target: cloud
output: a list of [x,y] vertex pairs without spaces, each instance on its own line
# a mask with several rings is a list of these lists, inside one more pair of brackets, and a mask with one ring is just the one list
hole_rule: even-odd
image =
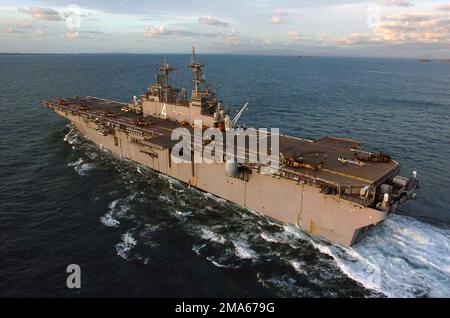
[[199,17],[198,22],[205,25],[218,26],[225,27],[229,27],[229,23],[225,22],[210,16],[205,16],[207,17]]
[[231,30],[231,32],[230,33],[222,34],[224,33],[220,34],[217,35],[217,39],[220,41],[220,45],[231,47],[238,47],[243,44],[239,34],[240,33],[235,30]]
[[145,35],[149,37],[161,36],[162,35],[168,34],[168,33],[165,27],[161,25],[162,26],[157,27],[151,26],[145,26]]
[[385,17],[380,24],[374,28],[372,34],[364,34],[354,33],[348,36],[342,38],[334,39],[334,43],[343,45],[380,44],[392,44],[396,45],[403,44],[431,44],[429,43],[441,44],[450,43],[450,17],[439,13],[429,12],[406,12]]
[[439,9],[437,10],[446,11],[450,11],[450,4],[444,4],[446,5],[441,5],[437,7]]
[[23,31],[15,29],[16,28],[10,27],[6,27],[8,28],[4,29],[4,33],[11,34],[19,34],[24,33]]
[[26,20],[21,20],[14,23],[15,28],[26,29],[28,29],[33,28],[33,24],[30,21]]
[[405,24],[418,23],[435,19],[436,18],[442,15],[438,15],[434,13],[428,12],[404,12],[385,17],[382,22],[388,23],[392,22]]
[[402,13],[386,18],[380,26],[374,29],[374,35],[384,41],[398,43],[412,42],[417,43],[446,42],[447,44],[450,40],[450,17],[446,17],[439,14],[429,13]]
[[288,15],[288,14],[284,12],[279,9],[273,14],[273,15],[271,19],[271,23],[274,24],[281,24],[285,23],[283,19],[283,17]]
[[289,39],[294,40],[298,40],[299,38],[299,33],[295,31],[288,31],[287,36],[288,34]]
[[406,7],[410,7],[414,6],[414,3],[411,2],[406,0],[376,0],[377,3],[381,5],[388,6],[395,6]]
[[39,28],[37,29],[33,32],[32,40],[36,42],[39,42],[43,40],[46,34],[42,29]]
[[344,37],[332,39],[328,39],[335,44],[340,45],[354,45],[369,44],[373,44],[371,39],[369,35],[362,34],[358,33],[353,33],[349,35]]
[[18,10],[27,14],[29,14],[35,18],[35,19],[51,21],[59,21],[63,20],[59,13],[53,9],[49,8],[34,7],[31,7],[27,8],[19,8]]
[[169,29],[162,25],[158,27],[152,26],[145,26],[145,35],[148,37],[154,37],[175,36],[188,37],[192,38],[197,37],[205,37],[210,38],[223,37],[227,35],[226,33],[212,32],[205,33],[188,31],[189,30]]
[[42,29],[37,29],[34,31],[34,35],[37,36],[44,36],[45,34],[44,30],[43,32]]
[[69,38],[73,38],[71,39],[77,38],[81,37],[80,36],[78,32],[74,31],[69,31],[66,33],[66,37]]

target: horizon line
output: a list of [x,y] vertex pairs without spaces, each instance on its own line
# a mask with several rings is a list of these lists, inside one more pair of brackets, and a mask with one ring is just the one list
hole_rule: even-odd
[[[261,53],[235,52],[211,52],[207,53],[202,53],[199,55],[212,55],[245,56],[261,56],[284,57],[295,57],[299,58],[306,57],[312,58],[316,57],[323,58],[363,58],[386,59],[411,60],[419,60],[425,58],[434,61],[450,61],[450,58],[435,58],[431,56],[404,57],[390,56],[380,56],[358,55],[338,55],[316,54],[291,54]],[[136,52],[74,52],[61,53],[63,52],[56,53],[52,52],[44,53],[32,52],[28,53],[22,52],[0,52],[0,55],[188,55],[191,53],[182,53],[168,52],[162,53],[150,52],[146,53]]]

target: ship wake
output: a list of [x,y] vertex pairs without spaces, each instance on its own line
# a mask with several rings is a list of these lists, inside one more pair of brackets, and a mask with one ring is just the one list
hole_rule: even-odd
[[364,240],[352,248],[347,248],[318,241],[312,241],[313,245],[321,252],[332,257],[343,272],[366,287],[384,294],[389,297],[450,297],[450,229],[427,224],[410,217],[397,215],[391,217],[378,227]]
[[[249,283],[253,279],[263,288],[267,288],[282,297],[363,297],[369,296],[408,297],[450,297],[450,229],[431,225],[406,216],[393,216],[377,227],[361,242],[352,248],[347,248],[312,237],[291,225],[282,225],[209,194],[190,188],[171,178],[157,174],[144,167],[136,166],[108,155],[84,139],[72,128],[65,138],[77,153],[67,165],[75,168],[95,160],[95,165],[90,174],[105,173],[118,173],[117,184],[107,198],[109,203],[99,220],[106,226],[120,229],[123,234],[115,247],[117,254],[124,259],[140,261],[151,266],[152,262],[165,262],[166,256],[165,249],[178,251],[180,242],[189,241],[183,249],[189,248],[193,257],[202,258],[216,268],[226,271],[242,270],[249,273]],[[79,150],[83,155],[79,159]]]

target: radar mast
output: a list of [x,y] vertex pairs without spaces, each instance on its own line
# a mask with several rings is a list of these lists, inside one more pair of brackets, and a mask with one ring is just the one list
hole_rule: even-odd
[[204,81],[202,70],[204,64],[196,60],[195,47],[193,47],[192,52],[192,61],[188,66],[188,67],[193,69],[194,75],[194,80],[193,78],[194,86],[194,92],[198,93],[200,90],[200,86]]
[[157,81],[165,88],[166,88],[170,86],[169,76],[170,72],[171,72],[177,71],[177,69],[172,67],[167,63],[167,59],[165,57],[163,63],[159,69],[160,73],[162,76],[162,80],[158,81],[158,78]]

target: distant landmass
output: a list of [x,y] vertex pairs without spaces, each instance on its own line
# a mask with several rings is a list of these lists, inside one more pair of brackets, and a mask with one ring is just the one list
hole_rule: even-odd
[[[143,55],[161,54],[159,53],[138,53],[116,52],[110,52],[88,53],[30,53],[8,52],[0,52],[0,56],[67,56],[90,55],[138,55],[145,54]],[[423,63],[438,62],[445,63],[450,63],[450,58],[434,58],[431,56],[425,56],[419,57],[414,59]],[[312,55],[294,55],[295,58],[302,59],[311,59],[315,57]],[[359,56],[344,56],[347,57],[361,57]],[[171,54],[170,52],[166,54]]]
[[417,60],[420,62],[427,63],[435,61],[439,62],[450,63],[450,58],[446,59],[434,59],[431,57],[422,57]]
[[53,53],[8,53],[0,52],[0,55],[22,55],[29,56],[46,55],[71,55],[73,54]]

